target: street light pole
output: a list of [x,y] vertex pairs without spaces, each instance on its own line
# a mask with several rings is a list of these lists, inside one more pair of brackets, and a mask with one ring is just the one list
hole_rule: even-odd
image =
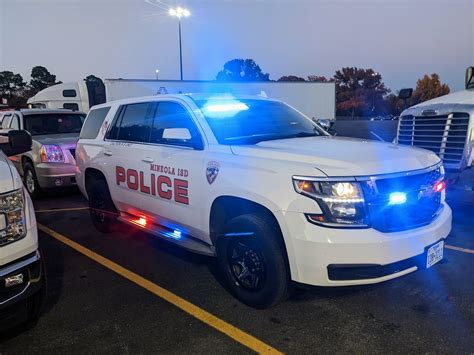
[[169,13],[170,16],[173,16],[178,18],[179,41],[179,45],[180,67],[180,76],[181,82],[183,79],[183,74],[182,53],[182,46],[181,25],[181,18],[184,17],[189,17],[190,15],[190,11],[186,9],[181,7],[176,7],[178,8],[170,8]]
[[179,42],[180,60],[180,79],[182,82],[183,78],[183,73],[182,56],[182,48],[181,31],[181,18],[178,18],[179,36]]

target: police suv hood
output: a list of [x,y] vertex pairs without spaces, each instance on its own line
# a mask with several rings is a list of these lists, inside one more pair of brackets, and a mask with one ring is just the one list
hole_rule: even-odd
[[69,146],[77,144],[77,142],[79,138],[79,133],[64,133],[64,134],[42,135],[33,135],[32,138],[33,140],[38,142],[44,145],[49,145],[53,144],[58,145],[65,145]]
[[0,194],[6,193],[19,188],[23,185],[20,177],[18,173],[13,165],[9,159],[0,151]]
[[233,153],[240,156],[288,161],[288,169],[292,169],[291,162],[307,164],[320,170],[328,176],[338,177],[347,176],[360,176],[375,175],[409,171],[421,169],[437,164],[441,160],[433,153],[426,150],[387,143],[359,139],[325,136],[327,137],[313,137],[266,141],[253,145],[231,146]]

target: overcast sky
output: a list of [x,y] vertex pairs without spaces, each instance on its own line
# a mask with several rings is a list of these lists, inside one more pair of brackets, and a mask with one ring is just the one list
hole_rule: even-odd
[[182,22],[184,79],[213,79],[226,61],[235,58],[252,58],[274,79],[291,74],[306,76],[311,74],[332,76],[335,70],[345,66],[372,68],[381,73],[386,84],[394,90],[415,85],[416,79],[427,73],[437,72],[454,90],[463,89],[464,69],[469,65],[474,65],[474,0],[214,0],[185,0],[181,1],[133,0],[0,0],[0,69],[18,72],[28,80],[32,65],[44,65],[63,82],[79,80],[92,73],[103,78],[155,78],[155,69],[160,69],[160,79],[179,79],[178,22],[166,14],[171,5],[185,5],[193,15]]

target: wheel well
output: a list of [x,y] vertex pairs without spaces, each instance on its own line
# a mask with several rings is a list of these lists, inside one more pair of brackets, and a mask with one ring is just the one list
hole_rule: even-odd
[[98,180],[102,180],[106,181],[105,175],[100,171],[94,168],[87,168],[85,172],[85,184],[86,192],[87,192],[91,183]]
[[218,237],[222,234],[224,228],[227,222],[236,217],[245,214],[251,214],[256,213],[263,214],[272,223],[278,231],[279,237],[283,247],[286,253],[286,248],[278,221],[272,212],[264,206],[255,202],[242,198],[230,196],[220,196],[214,200],[211,208],[210,219],[210,237],[213,244],[215,245]]

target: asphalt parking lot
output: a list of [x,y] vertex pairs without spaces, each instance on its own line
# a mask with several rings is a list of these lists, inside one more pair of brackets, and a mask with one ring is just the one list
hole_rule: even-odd
[[191,254],[151,236],[125,226],[113,234],[103,235],[96,231],[90,222],[86,202],[76,190],[55,193],[35,203],[40,231],[40,243],[47,267],[48,277],[48,296],[43,316],[33,329],[16,328],[0,336],[0,353],[112,353],[116,354],[139,353],[248,353],[253,351],[299,353],[474,353],[474,217],[474,199],[464,198],[464,202],[451,201],[454,214],[453,230],[447,241],[444,261],[429,270],[424,270],[378,285],[332,289],[313,288],[299,290],[286,302],[268,310],[256,310],[239,303],[220,285],[213,259]]

